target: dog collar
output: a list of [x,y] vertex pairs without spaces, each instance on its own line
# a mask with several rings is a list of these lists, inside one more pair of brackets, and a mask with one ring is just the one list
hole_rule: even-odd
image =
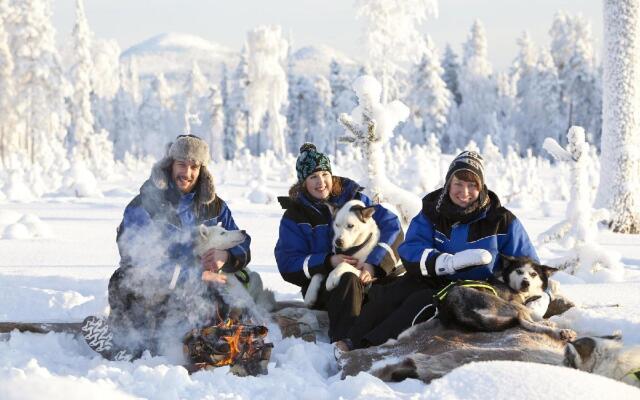
[[623,376],[627,377],[625,376],[630,376],[634,378],[639,381],[640,381],[640,368],[637,368],[630,371]]
[[343,254],[349,256],[351,256],[363,248],[371,239],[373,235],[371,232],[364,242],[356,246],[346,249],[336,248],[336,254]]

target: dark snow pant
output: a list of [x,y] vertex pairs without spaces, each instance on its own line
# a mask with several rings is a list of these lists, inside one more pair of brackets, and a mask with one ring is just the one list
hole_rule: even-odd
[[[194,306],[197,296],[208,297],[207,304],[214,306],[219,306],[219,310],[210,314],[225,316],[228,308],[219,295],[213,288],[202,293],[184,296],[178,296],[166,290],[154,290],[148,287],[144,296],[140,294],[139,288],[132,287],[128,275],[129,267],[122,267],[117,269],[109,280],[108,297],[111,310],[109,317],[109,325],[113,333],[113,341],[120,347],[124,347],[135,353],[140,353],[144,350],[150,350],[152,354],[157,354],[160,338],[168,333],[161,330],[171,328],[175,331],[175,335],[182,336],[193,327],[188,324],[187,315]],[[206,320],[202,324],[208,324],[219,321]]]
[[365,299],[365,288],[356,275],[351,273],[345,273],[340,279],[338,286],[331,291],[327,292],[325,288],[324,281],[321,287],[317,304],[314,308],[327,310],[329,319],[329,336],[331,343],[347,337],[347,333],[360,313],[363,304]]
[[351,341],[354,348],[361,348],[385,343],[388,339],[395,338],[402,332],[413,325],[427,320],[435,315],[435,306],[433,300],[433,296],[436,291],[435,288],[413,277],[406,275],[394,282],[384,286],[377,287],[370,294],[369,300],[349,331],[347,336]]

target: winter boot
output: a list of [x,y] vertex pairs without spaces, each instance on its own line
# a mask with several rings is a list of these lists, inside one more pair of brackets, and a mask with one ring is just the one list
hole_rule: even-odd
[[140,357],[135,355],[125,348],[120,348],[113,343],[113,333],[110,328],[106,317],[88,316],[83,322],[81,328],[81,332],[88,346],[93,350],[101,355],[106,359],[113,361],[130,361],[135,358]]

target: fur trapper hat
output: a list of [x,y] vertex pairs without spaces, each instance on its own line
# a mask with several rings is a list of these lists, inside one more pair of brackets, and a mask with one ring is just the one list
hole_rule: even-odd
[[197,184],[196,185],[196,197],[201,204],[209,204],[216,198],[213,178],[207,167],[210,160],[209,147],[207,143],[202,139],[194,135],[179,135],[174,142],[167,145],[165,157],[152,166],[151,180],[156,187],[161,190],[167,190],[171,176],[171,168],[174,160],[187,161],[191,161],[197,163],[201,166]]

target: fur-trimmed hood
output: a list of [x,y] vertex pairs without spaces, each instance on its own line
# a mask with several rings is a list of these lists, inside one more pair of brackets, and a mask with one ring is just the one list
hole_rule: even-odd
[[[213,202],[216,197],[214,182],[213,177],[205,165],[201,165],[199,176],[195,188],[196,197],[195,198],[199,205],[207,205]],[[149,181],[159,190],[168,190],[171,178],[171,167],[174,160],[171,157],[167,156],[154,164]]]

